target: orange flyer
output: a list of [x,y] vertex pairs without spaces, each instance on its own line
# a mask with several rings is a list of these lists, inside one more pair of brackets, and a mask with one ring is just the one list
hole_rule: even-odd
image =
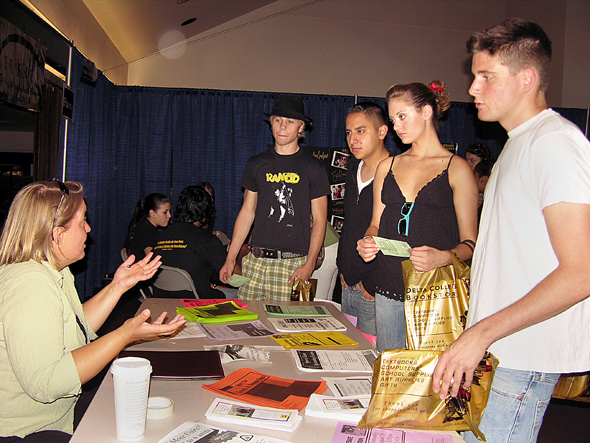
[[247,368],[240,368],[221,380],[209,385],[202,385],[205,389],[245,402],[265,407],[284,409],[296,409],[300,411],[305,408],[312,394],[322,394],[327,388],[326,381],[315,381],[284,379],[269,375]]

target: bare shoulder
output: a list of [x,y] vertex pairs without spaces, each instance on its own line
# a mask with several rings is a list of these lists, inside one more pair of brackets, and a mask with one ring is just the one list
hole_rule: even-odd
[[456,174],[466,174],[473,175],[473,172],[467,161],[463,158],[455,154],[452,159],[451,163],[449,167],[449,175]]
[[452,187],[456,184],[463,186],[467,183],[472,184],[475,188],[477,187],[474,175],[472,170],[467,161],[461,157],[455,155],[453,158],[449,167],[449,181]]

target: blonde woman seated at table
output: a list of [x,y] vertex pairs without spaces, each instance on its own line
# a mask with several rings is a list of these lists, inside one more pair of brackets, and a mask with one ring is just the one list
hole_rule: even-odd
[[47,181],[29,184],[18,193],[11,206],[0,240],[0,328],[3,333],[0,338],[0,442],[19,441],[61,442],[68,441],[73,430],[74,407],[81,392],[81,385],[94,377],[130,343],[173,333],[186,321],[178,315],[164,325],[165,312],[149,324],[150,311],[146,310],[105,336],[98,338],[95,331],[99,329],[124,293],[138,282],[152,277],[160,265],[159,256],[152,260],[151,253],[136,264],[132,255],[118,268],[111,283],[82,305],[74,285],[74,278],[68,266],[84,257],[85,242],[90,229],[85,217],[86,211],[82,186],[76,182]]

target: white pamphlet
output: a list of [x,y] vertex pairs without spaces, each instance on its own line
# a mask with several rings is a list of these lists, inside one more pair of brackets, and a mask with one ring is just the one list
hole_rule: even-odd
[[228,443],[290,443],[284,440],[242,432],[234,431],[193,422],[187,421],[173,430],[157,443],[217,443],[221,442]]
[[200,324],[198,325],[205,334],[210,338],[214,340],[231,340],[271,336],[276,333],[267,328],[260,320],[250,322],[231,324],[215,325],[217,324]]
[[291,352],[294,359],[299,370],[310,372],[322,371],[337,372],[359,372],[372,373],[373,369],[373,364],[378,356],[377,352],[373,349],[361,350],[309,350],[293,349]]
[[370,402],[370,396],[358,397],[348,397],[344,398],[324,396],[325,395],[312,394],[309,402],[305,409],[305,415],[309,416],[347,421],[352,421],[358,423],[368,407]]
[[364,376],[360,375],[359,376],[345,377],[321,377],[325,380],[333,395],[337,397],[371,396],[372,379],[371,375]]
[[205,345],[204,350],[215,350],[219,351],[222,363],[228,363],[234,361],[245,360],[249,360],[261,363],[270,363],[270,351],[283,351],[286,349],[281,346],[252,346],[236,344],[230,344],[226,345]]

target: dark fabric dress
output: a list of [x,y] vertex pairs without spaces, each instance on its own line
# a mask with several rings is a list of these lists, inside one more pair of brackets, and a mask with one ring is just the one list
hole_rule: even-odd
[[[402,206],[406,201],[392,173],[393,161],[390,170],[384,181],[382,192],[382,201],[386,206],[382,214],[378,236],[386,238],[405,241],[412,247],[428,246],[441,250],[447,250],[456,246],[460,240],[457,219],[453,199],[453,191],[449,183],[448,170],[453,157],[451,157],[446,169],[421,189],[416,196],[413,208],[409,218],[409,234],[406,238],[398,233],[398,222],[402,217],[401,210]],[[369,293],[382,295],[388,298],[399,301],[403,301],[405,290],[401,262],[407,258],[387,256],[379,253],[376,258],[376,267],[369,277],[365,279],[365,286]]]

